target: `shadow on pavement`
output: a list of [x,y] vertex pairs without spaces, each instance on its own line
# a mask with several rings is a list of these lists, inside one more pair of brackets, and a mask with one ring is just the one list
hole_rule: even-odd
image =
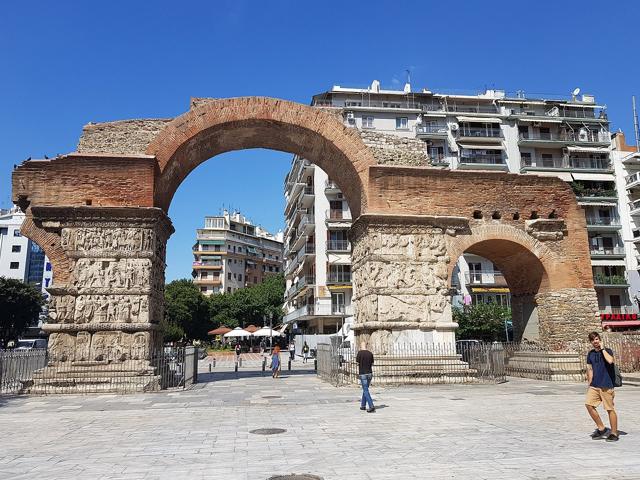
[[[253,378],[267,378],[271,377],[271,371],[267,370],[263,371],[259,370],[252,370],[246,371],[239,370],[238,372],[228,371],[198,373],[198,384],[203,383],[208,383],[225,380]],[[312,369],[307,370],[296,370],[281,372],[280,377],[276,379],[272,381],[282,380],[291,377],[316,375],[316,372]]]

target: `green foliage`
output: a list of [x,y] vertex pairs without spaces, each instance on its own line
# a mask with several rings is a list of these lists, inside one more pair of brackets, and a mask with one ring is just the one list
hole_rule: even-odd
[[29,326],[37,321],[44,299],[41,291],[32,285],[13,279],[8,279],[4,277],[0,277],[0,341],[4,346],[10,340],[15,340],[24,333]]
[[228,293],[209,296],[211,309],[211,318],[215,327],[222,325],[232,328],[239,326],[244,327],[251,324],[258,325],[263,325],[263,317],[273,314],[273,325],[281,321],[283,314],[282,306],[285,289],[285,282],[283,274],[267,276],[262,283]]
[[192,281],[187,279],[181,279],[169,283],[165,288],[165,314],[164,325],[165,340],[174,341],[184,338],[188,340],[194,340],[199,339],[204,340],[208,339],[207,333],[212,327],[209,314],[209,303]]
[[453,308],[453,320],[459,324],[456,334],[458,339],[475,339],[487,341],[505,341],[505,321],[511,319],[511,310],[507,307],[491,303],[489,304],[479,304],[462,308]]

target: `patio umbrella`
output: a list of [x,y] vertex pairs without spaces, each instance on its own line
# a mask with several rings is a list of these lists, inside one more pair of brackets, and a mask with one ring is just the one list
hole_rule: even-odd
[[249,337],[253,335],[240,327],[236,327],[236,328],[229,332],[225,334],[224,335],[225,338],[234,337]]
[[281,336],[281,333],[274,329],[270,329],[269,327],[262,327],[253,333],[253,336],[258,337],[260,337]]
[[232,331],[233,330],[225,326],[221,326],[217,328],[208,332],[208,335],[214,336],[215,335],[223,335],[227,333]]
[[254,325],[250,325],[244,328],[244,330],[248,332],[253,334],[254,332],[258,330],[258,329],[259,328]]

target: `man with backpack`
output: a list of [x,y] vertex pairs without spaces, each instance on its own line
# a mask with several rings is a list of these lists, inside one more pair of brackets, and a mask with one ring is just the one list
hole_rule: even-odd
[[[618,420],[614,405],[615,394],[614,389],[615,383],[621,384],[616,373],[613,350],[604,347],[600,335],[596,332],[592,332],[587,336],[593,348],[587,355],[587,376],[589,387],[586,395],[585,404],[589,414],[596,424],[596,430],[590,435],[593,440],[604,439],[609,442],[618,441]],[[608,414],[611,428],[605,427],[596,409],[602,403]]]

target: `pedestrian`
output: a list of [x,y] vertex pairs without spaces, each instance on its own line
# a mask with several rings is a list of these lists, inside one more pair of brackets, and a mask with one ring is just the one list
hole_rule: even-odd
[[[585,405],[590,416],[596,424],[596,430],[590,435],[593,440],[604,439],[610,442],[618,441],[618,420],[614,405],[614,381],[615,377],[614,352],[609,348],[605,348],[598,332],[592,332],[587,336],[593,348],[587,355],[587,377],[589,386],[586,394]],[[596,408],[602,403],[607,412],[610,423],[610,428],[605,427]]]
[[262,355],[265,352],[266,344],[263,338],[260,343],[260,349]]
[[241,352],[241,346],[239,342],[236,342],[235,348],[236,358],[237,362],[240,358]]
[[309,347],[306,341],[305,341],[302,349],[303,357],[303,362],[306,363],[307,363],[308,359],[309,349]]
[[272,377],[275,378],[279,378],[280,368],[280,346],[276,345],[273,350],[271,359],[271,363]]
[[[369,413],[375,412],[375,408],[369,391],[369,387],[373,377],[372,368],[374,361],[373,355],[366,347],[366,342],[362,341],[360,345],[360,349],[356,356],[356,360],[359,370],[359,377],[362,387],[362,394],[360,410],[365,410]],[[367,404],[369,408],[367,410]]]
[[291,340],[289,344],[290,361],[292,361],[292,363],[295,359],[295,344],[293,340]]

